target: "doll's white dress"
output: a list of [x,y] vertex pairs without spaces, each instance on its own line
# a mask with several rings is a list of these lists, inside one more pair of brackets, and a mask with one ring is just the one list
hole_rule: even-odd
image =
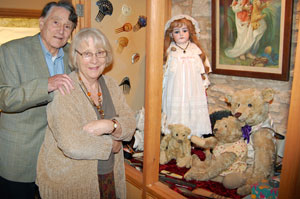
[[[185,53],[172,42],[167,51],[168,53],[168,58],[166,63],[163,81],[162,108],[162,112],[166,117],[165,125],[163,134],[169,134],[168,124],[183,124],[191,129],[191,135],[196,135],[200,137],[204,134],[210,134],[212,133],[208,110],[206,93],[205,89],[209,86],[209,81],[206,75],[206,80],[202,80],[201,74],[205,73],[203,62],[199,56],[202,52],[194,43],[190,43]],[[210,67],[208,60],[205,64]]]

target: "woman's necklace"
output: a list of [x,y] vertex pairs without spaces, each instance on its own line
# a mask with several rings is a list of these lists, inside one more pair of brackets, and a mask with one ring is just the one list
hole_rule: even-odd
[[77,73],[79,81],[82,86],[84,90],[84,91],[88,97],[89,100],[92,105],[97,108],[98,111],[100,115],[101,119],[104,119],[104,110],[102,108],[102,94],[99,90],[99,85],[98,88],[98,93],[97,93],[99,105],[96,105],[94,101],[91,97],[91,93],[88,91],[79,74],[80,73]]
[[184,51],[182,52],[185,53],[186,53],[186,49],[188,48],[190,42],[188,42],[187,46],[184,48],[180,47],[182,46],[177,45],[176,41],[175,44],[175,45]]

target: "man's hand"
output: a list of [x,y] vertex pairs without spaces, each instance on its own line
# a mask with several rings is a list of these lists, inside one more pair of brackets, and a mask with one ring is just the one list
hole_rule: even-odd
[[64,74],[59,74],[48,78],[48,92],[53,92],[51,91],[59,90],[62,95],[65,95],[65,90],[68,93],[70,93],[73,88],[74,90],[73,82],[68,75]]

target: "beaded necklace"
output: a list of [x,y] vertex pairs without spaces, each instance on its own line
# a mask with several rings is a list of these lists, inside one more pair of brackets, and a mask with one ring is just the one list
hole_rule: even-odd
[[175,42],[175,45],[184,51],[182,52],[185,53],[186,53],[186,49],[187,49],[190,43],[189,41],[187,45],[185,48],[183,48],[180,46]]
[[88,97],[89,100],[92,105],[97,108],[98,111],[100,115],[101,119],[104,119],[104,111],[102,107],[102,94],[99,90],[99,85],[98,87],[98,91],[97,96],[98,94],[98,99],[99,105],[96,105],[95,103],[91,97],[91,92],[88,91],[79,74],[78,72],[77,74],[78,78],[84,90],[84,91]]

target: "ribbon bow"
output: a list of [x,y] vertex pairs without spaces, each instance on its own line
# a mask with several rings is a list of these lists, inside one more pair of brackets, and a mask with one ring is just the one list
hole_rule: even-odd
[[246,124],[243,128],[242,126],[242,133],[245,141],[247,138],[247,145],[249,142],[250,138],[251,126],[247,125]]

